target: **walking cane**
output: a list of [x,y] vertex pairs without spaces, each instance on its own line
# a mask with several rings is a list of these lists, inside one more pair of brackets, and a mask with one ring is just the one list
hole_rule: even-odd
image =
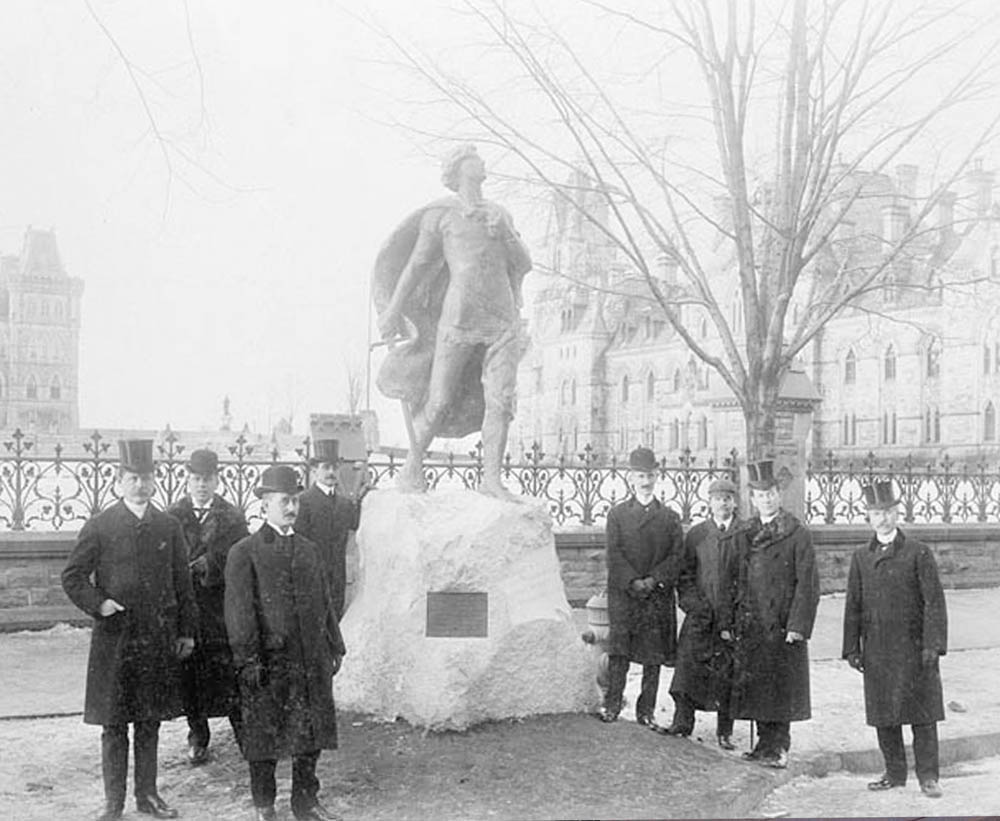
[[751,718],[750,723],[750,747],[752,753],[755,745],[754,739],[755,729],[755,722]]

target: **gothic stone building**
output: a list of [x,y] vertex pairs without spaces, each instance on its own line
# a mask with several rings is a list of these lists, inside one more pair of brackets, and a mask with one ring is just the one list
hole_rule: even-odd
[[7,255],[0,258],[0,428],[9,431],[18,427],[27,432],[43,434],[75,431],[78,425],[78,391],[80,300],[83,288],[82,280],[68,276],[61,262],[54,232],[28,228],[19,256]]
[[[814,458],[830,449],[840,458],[860,459],[871,450],[883,458],[939,458],[945,451],[954,459],[1000,458],[1000,210],[992,201],[993,174],[977,164],[964,180],[960,191],[941,200],[933,225],[892,268],[889,287],[873,293],[835,318],[803,353],[797,370],[787,376],[783,392],[815,409],[805,451]],[[511,431],[510,450],[517,459],[537,442],[547,456],[578,454],[589,443],[600,457],[623,456],[640,442],[672,460],[688,447],[701,463],[744,448],[745,430],[732,396],[719,377],[691,354],[649,297],[645,282],[632,275],[603,236],[574,209],[554,206],[543,263],[562,276],[539,274],[528,323],[531,342],[519,372],[519,410]],[[904,232],[918,207],[916,166],[903,165],[893,175],[865,174],[866,193],[834,239],[846,248],[890,242]],[[709,243],[700,256],[719,278],[717,290],[737,339],[743,332],[737,285],[724,242]],[[683,320],[710,349],[715,345],[713,324],[694,306],[683,306]],[[664,291],[677,288],[676,271],[665,265],[658,271]],[[597,219],[607,219],[598,202],[582,202]],[[792,304],[788,317],[795,323],[803,306]],[[824,277],[823,260],[811,276]]]

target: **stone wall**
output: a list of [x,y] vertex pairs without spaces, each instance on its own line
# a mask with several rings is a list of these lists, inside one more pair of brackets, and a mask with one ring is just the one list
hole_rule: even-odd
[[[74,532],[54,533],[0,532],[0,610],[27,607],[50,607],[71,606],[61,588],[60,575],[76,536]],[[951,588],[987,587],[1000,586],[1000,525],[914,525],[906,530],[932,545],[937,559],[944,587]],[[562,577],[568,600],[575,606],[582,606],[590,596],[604,587],[606,580],[603,527],[570,529],[555,535]],[[852,551],[869,538],[870,530],[863,526],[828,525],[812,527],[824,593],[844,590]],[[352,582],[356,571],[353,560],[350,575]]]

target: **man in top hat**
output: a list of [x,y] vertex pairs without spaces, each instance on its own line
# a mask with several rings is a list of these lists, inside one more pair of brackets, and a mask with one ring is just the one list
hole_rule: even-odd
[[233,544],[248,535],[247,523],[242,512],[216,493],[219,483],[217,454],[208,449],[199,449],[192,452],[187,463],[187,494],[167,510],[180,522],[189,550],[189,561],[199,617],[195,651],[184,665],[183,672],[188,732],[188,757],[193,766],[207,762],[210,733],[208,717],[227,716],[238,742],[240,729],[240,712],[238,688],[226,631],[224,612],[224,571],[228,553]]
[[885,761],[885,773],[867,786],[876,792],[906,785],[907,767],[901,724],[911,724],[916,773],[922,792],[929,797],[940,797],[937,722],[944,720],[943,699],[938,659],[947,650],[947,621],[945,601],[934,556],[927,545],[908,536],[898,528],[898,499],[894,496],[891,479],[863,487],[868,517],[874,533],[869,543],[857,549],[851,560],[845,606],[843,656],[851,666],[863,673],[867,724],[876,728],[878,742]]
[[612,508],[607,517],[606,538],[608,584],[607,593],[609,626],[608,649],[609,660],[608,685],[600,718],[606,722],[616,721],[622,708],[622,697],[630,662],[641,663],[643,670],[641,692],[636,705],[636,722],[653,729],[658,729],[654,716],[661,664],[673,665],[676,651],[676,615],[674,590],[683,546],[683,534],[679,517],[654,497],[659,468],[652,450],[639,446],[629,456],[629,480],[633,495]]
[[276,795],[275,769],[278,758],[292,757],[291,807],[296,818],[320,821],[336,817],[318,801],[319,782],[315,772],[320,750],[337,748],[336,714],[331,680],[339,669],[345,650],[317,547],[292,529],[298,511],[299,477],[290,466],[271,466],[264,470],[255,494],[262,499],[266,521],[257,532],[233,546],[226,565],[225,614],[230,644],[239,674],[243,718],[242,751],[249,764],[252,796],[258,821],[276,820],[274,803]]
[[696,710],[717,711],[716,734],[719,746],[727,750],[734,749],[731,739],[733,721],[729,714],[731,650],[721,638],[718,624],[722,577],[732,545],[731,537],[739,521],[735,516],[737,486],[728,478],[716,478],[708,487],[710,515],[706,520],[692,527],[687,533],[677,589],[680,607],[686,614],[680,631],[676,665],[670,688],[675,705],[672,723],[664,730],[667,734],[687,737],[693,732]]
[[344,613],[346,585],[346,551],[350,532],[356,530],[359,526],[361,501],[369,488],[364,481],[356,500],[347,497],[338,487],[338,471],[340,464],[338,439],[322,439],[315,442],[310,464],[313,470],[314,484],[299,497],[299,512],[295,524],[297,532],[313,542],[319,550],[336,615],[339,621]]
[[790,723],[811,718],[808,646],[819,600],[819,581],[810,531],[781,506],[781,494],[771,460],[748,464],[749,486],[756,515],[733,534],[733,547],[724,580],[724,594],[720,611],[720,634],[724,640],[734,641],[734,664],[730,716],[755,720],[760,735],[756,746],[743,757],[775,768],[787,768],[790,745]]
[[119,501],[85,522],[61,578],[69,599],[94,618],[87,677],[84,722],[102,725],[102,768],[106,803],[100,821],[121,818],[124,808],[128,762],[128,723],[134,724],[134,792],[137,811],[158,818],[174,818],[179,814],[160,797],[156,788],[159,721],[183,714],[179,663],[193,652],[196,630],[196,609],[188,564],[187,547],[178,521],[149,504],[154,491],[153,440],[120,440],[120,463],[117,474]]

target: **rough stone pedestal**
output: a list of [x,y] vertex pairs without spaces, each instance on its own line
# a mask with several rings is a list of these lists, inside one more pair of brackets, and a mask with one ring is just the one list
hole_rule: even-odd
[[[589,711],[596,707],[599,696],[592,657],[573,622],[561,580],[549,514],[542,502],[499,501],[471,491],[433,491],[422,495],[379,489],[366,497],[359,533],[360,570],[357,593],[340,624],[349,651],[334,684],[337,706],[391,720],[402,718],[415,725],[435,729],[462,729],[481,721],[548,713]],[[486,593],[486,627],[474,618],[444,619],[445,632],[487,632],[486,637],[428,637],[428,593]],[[435,617],[430,632],[441,632],[441,622]],[[447,595],[435,597],[435,607],[443,601],[449,610]]]

